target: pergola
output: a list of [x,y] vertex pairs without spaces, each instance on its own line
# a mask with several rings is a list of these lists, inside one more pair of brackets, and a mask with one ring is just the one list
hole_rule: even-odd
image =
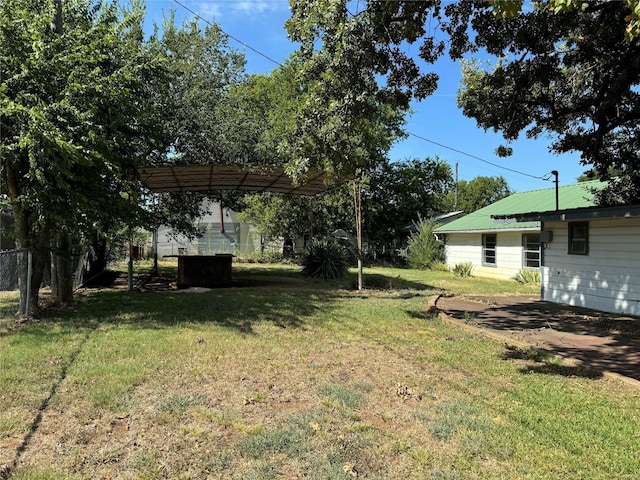
[[[146,167],[139,170],[140,179],[145,187],[152,191],[160,193],[165,192],[211,191],[230,190],[277,193],[308,196],[314,196],[327,191],[334,187],[329,183],[330,177],[326,172],[313,171],[307,172],[305,181],[298,184],[294,183],[292,178],[288,176],[282,167],[259,167],[243,168],[225,165],[174,165],[172,166]],[[362,290],[362,268],[361,255],[362,249],[360,188],[357,188],[355,202],[357,240],[358,246],[358,288]],[[344,180],[355,180],[354,176]]]

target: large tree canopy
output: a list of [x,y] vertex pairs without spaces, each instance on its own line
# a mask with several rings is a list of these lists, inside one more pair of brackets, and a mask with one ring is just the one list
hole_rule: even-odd
[[[230,94],[230,89],[244,80],[244,56],[229,47],[227,38],[216,24],[210,24],[203,28],[197,20],[187,20],[181,25],[176,25],[174,12],[170,12],[163,22],[161,33],[156,32],[151,41],[156,43],[166,60],[168,81],[166,85],[160,84],[156,89],[161,98],[163,136],[170,148],[139,159],[143,166],[166,164],[236,164],[243,165],[256,163],[255,146],[255,124],[247,120],[245,104]],[[206,194],[195,192],[152,194],[152,201],[148,203],[147,226],[151,228],[161,225],[171,226],[175,232],[191,236],[198,234],[199,230],[195,227],[197,218],[206,212],[202,211]],[[219,192],[210,192],[209,195],[219,200],[225,196]]]
[[[244,115],[248,121],[254,117],[256,124],[253,130],[256,141],[255,150],[260,158],[271,163],[286,165],[291,173],[303,177],[307,167],[326,168],[335,173],[338,180],[344,174],[358,173],[367,177],[372,170],[387,162],[387,153],[396,136],[403,117],[402,109],[370,101],[377,106],[370,112],[370,116],[356,121],[362,127],[328,133],[335,125],[327,125],[316,119],[329,114],[323,105],[316,105],[317,112],[309,119],[301,118],[302,112],[309,112],[309,88],[321,88],[321,84],[307,80],[299,75],[306,64],[297,54],[269,75],[257,75],[249,77],[246,82],[231,89],[231,97],[245,106]],[[249,195],[239,208],[243,209],[246,219],[256,224],[263,235],[296,238],[303,235],[326,236],[338,229],[354,232],[354,201],[348,190],[344,188],[315,200],[287,198],[275,195]],[[300,155],[310,155],[307,162],[299,163]],[[332,121],[342,122],[349,117],[345,116]],[[352,164],[353,155],[359,159]],[[375,95],[373,91],[361,95]]]
[[[640,37],[630,38],[623,27],[625,20],[632,13],[627,2],[604,1],[585,4],[583,8],[557,14],[542,6],[531,11],[499,19],[485,2],[469,2],[452,5],[448,10],[453,20],[450,30],[456,47],[451,53],[456,56],[482,49],[500,59],[488,70],[478,63],[467,62],[463,68],[464,85],[457,99],[465,115],[475,118],[480,126],[502,132],[506,140],[515,140],[523,131],[527,136],[536,138],[544,134],[552,134],[552,150],[557,153],[579,151],[583,164],[593,167],[602,178],[607,178],[611,167],[637,179],[640,162]],[[637,190],[620,199],[624,201],[640,200],[640,194]],[[473,44],[468,41],[469,24],[475,33]]]
[[[186,233],[195,233],[190,221],[201,214],[199,194],[146,196],[137,179],[137,166],[170,162],[211,163],[252,162],[254,141],[248,138],[241,107],[230,101],[229,86],[242,80],[244,58],[229,49],[225,38],[216,26],[201,30],[195,21],[176,28],[171,15],[163,27],[162,37],[158,32],[146,39],[143,31],[144,9],[141,0],[133,0],[125,10],[117,0],[68,0],[62,3],[62,16],[56,16],[55,1],[0,0],[0,62],[3,67],[0,88],[1,125],[0,166],[2,192],[8,196],[15,220],[15,237],[18,248],[29,249],[34,255],[34,272],[31,282],[31,305],[37,307],[39,286],[51,251],[57,256],[68,254],[72,240],[97,238],[124,226],[170,224]],[[25,308],[26,275],[21,276],[21,312]]]
[[447,192],[445,203],[445,210],[452,211],[463,211],[469,213],[494,203],[499,200],[508,196],[512,193],[505,179],[502,176],[496,177],[479,176],[469,181],[462,180],[458,182],[454,191]]
[[[49,255],[50,239],[60,235],[66,238],[71,234],[90,231],[109,218],[133,218],[136,212],[135,169],[139,156],[162,147],[162,139],[157,135],[159,118],[154,105],[154,84],[164,73],[164,63],[157,50],[144,42],[142,30],[143,10],[138,2],[133,3],[128,11],[122,11],[117,2],[78,0],[64,2],[63,30],[50,28],[55,10],[53,3],[33,0],[0,1],[0,59],[2,74],[0,88],[1,132],[0,151],[3,186],[10,200],[16,226],[15,239],[18,247],[33,250],[34,273],[31,280],[32,304],[36,308],[43,269]],[[24,275],[21,282],[21,294],[26,286]],[[21,295],[21,312],[27,299]]]
[[[575,151],[580,153],[584,164],[606,178],[610,170],[623,172],[625,179],[610,191],[617,192],[617,201],[639,201],[640,193],[617,188],[639,183],[640,111],[638,84],[640,77],[640,5],[637,0],[605,1],[548,0],[533,3],[533,9],[525,11],[522,0],[463,0],[443,5],[438,1],[389,0],[354,2],[343,0],[290,0],[292,15],[288,25],[291,38],[300,42],[308,99],[302,114],[304,119],[292,144],[300,162],[308,161],[303,152],[315,152],[344,165],[357,165],[360,159],[356,153],[342,159],[330,152],[357,151],[341,133],[357,130],[363,120],[371,117],[372,107],[384,104],[406,109],[411,98],[422,99],[434,90],[437,80],[435,73],[420,71],[418,59],[431,64],[444,52],[443,34],[448,35],[449,54],[456,60],[483,51],[498,59],[496,65],[487,71],[471,61],[464,66],[465,85],[458,100],[465,114],[477,119],[480,126],[501,131],[509,142],[523,133],[531,137],[551,135],[555,153]],[[413,58],[407,52],[411,44],[420,45]],[[327,153],[327,144],[334,149]]]
[[397,242],[406,228],[421,218],[427,218],[443,212],[446,207],[445,199],[447,192],[453,187],[453,179],[451,169],[448,163],[437,158],[428,159],[412,159],[401,162],[385,162],[375,166],[369,174],[369,184],[363,195],[363,232],[366,239],[373,245],[380,247],[386,247]]
[[281,150],[289,160],[289,172],[300,174],[312,167],[335,172],[337,176],[353,173],[367,164],[374,155],[388,150],[390,143],[402,134],[400,128],[412,97],[424,98],[436,89],[437,75],[420,73],[415,60],[403,53],[402,43],[425,37],[419,55],[430,63],[442,52],[443,46],[426,33],[427,21],[440,1],[403,1],[363,2],[367,7],[358,11],[350,11],[345,0],[290,0],[292,16],[286,25],[291,39],[301,43],[299,76],[301,101],[292,130],[282,139]]

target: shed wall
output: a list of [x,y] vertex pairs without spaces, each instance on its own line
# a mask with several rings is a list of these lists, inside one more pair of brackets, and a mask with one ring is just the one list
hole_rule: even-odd
[[553,230],[553,240],[544,251],[542,273],[542,299],[549,301],[617,313],[640,315],[640,218],[634,218],[595,220],[589,222],[589,250],[587,255],[568,255],[568,222],[545,222],[545,230]]
[[210,255],[218,253],[224,253],[244,256],[248,256],[260,249],[260,237],[256,233],[255,227],[240,222],[237,217],[237,213],[228,209],[224,209],[224,234],[221,230],[220,210],[218,204],[209,204],[210,213],[199,219],[198,225],[204,233],[199,237],[191,240],[181,235],[176,238],[170,235],[171,231],[168,226],[161,226],[158,231],[158,256],[185,254],[194,255]]

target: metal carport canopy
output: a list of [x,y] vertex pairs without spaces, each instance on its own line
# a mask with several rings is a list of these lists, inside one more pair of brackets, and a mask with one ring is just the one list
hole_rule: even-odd
[[219,165],[191,165],[148,167],[139,169],[140,178],[144,186],[150,190],[157,192],[173,192],[235,190],[279,193],[312,196],[322,193],[332,188],[327,181],[330,177],[324,172],[313,171],[307,173],[306,181],[298,185],[294,184],[291,177],[287,175],[282,167],[255,167],[248,169],[233,166]]

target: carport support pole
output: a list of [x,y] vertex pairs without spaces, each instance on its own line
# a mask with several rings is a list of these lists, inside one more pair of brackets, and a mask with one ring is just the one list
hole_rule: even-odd
[[358,289],[359,291],[363,289],[363,282],[362,241],[362,215],[361,194],[362,188],[360,179],[357,179],[354,185],[354,198],[356,218],[357,246],[357,257],[358,279]]
[[129,230],[129,238],[128,261],[128,292],[133,292],[133,233],[131,227]]

